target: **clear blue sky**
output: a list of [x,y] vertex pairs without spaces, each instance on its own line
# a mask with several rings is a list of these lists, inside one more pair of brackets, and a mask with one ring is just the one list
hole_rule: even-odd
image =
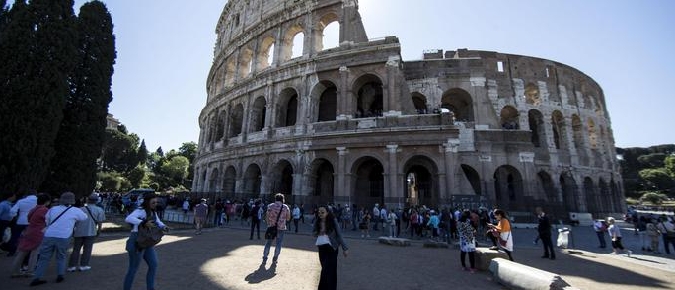
[[[460,48],[495,51],[539,57],[557,61],[577,68],[597,81],[604,91],[617,147],[644,147],[675,142],[671,128],[673,121],[667,117],[675,115],[675,61],[672,55],[675,50],[675,1],[663,0],[640,1],[636,0],[520,0],[516,1],[400,0],[359,0],[360,11],[368,36],[374,38],[392,35],[401,38],[403,60],[418,60],[426,49],[454,50]],[[215,39],[215,27],[226,1],[206,0],[195,1],[163,0],[128,1],[104,0],[112,14],[118,54],[113,81],[113,101],[109,109],[128,129],[145,140],[149,150],[153,151],[160,146],[166,151],[178,148],[184,141],[198,141],[199,131],[197,118],[206,101],[206,78],[212,62]],[[75,11],[86,1],[78,0]]]

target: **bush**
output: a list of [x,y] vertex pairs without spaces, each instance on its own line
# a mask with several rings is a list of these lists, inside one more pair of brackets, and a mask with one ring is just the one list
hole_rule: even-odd
[[659,205],[664,202],[668,200],[668,197],[664,194],[660,194],[656,192],[648,192],[644,194],[640,197],[640,201],[644,202],[648,202],[655,205]]

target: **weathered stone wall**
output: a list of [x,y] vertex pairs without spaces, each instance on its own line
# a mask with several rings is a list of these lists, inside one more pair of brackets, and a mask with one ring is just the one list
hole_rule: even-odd
[[[427,51],[423,60],[403,62],[400,57],[400,44],[396,37],[367,40],[355,0],[313,1],[249,1],[228,1],[217,27],[218,38],[212,68],[207,81],[208,99],[199,119],[201,129],[193,190],[217,192],[240,197],[265,197],[274,192],[282,192],[298,203],[353,203],[361,207],[371,207],[375,203],[398,207],[414,204],[436,206],[447,205],[454,194],[485,195],[491,203],[515,213],[531,211],[534,206],[545,205],[549,211],[564,219],[567,212],[589,212],[605,215],[624,211],[623,191],[614,152],[613,136],[602,90],[594,80],[574,68],[550,60],[496,52],[461,49],[454,51]],[[322,49],[323,28],[332,23],[340,25],[339,47]],[[302,55],[290,58],[291,39],[300,33],[304,33]]]

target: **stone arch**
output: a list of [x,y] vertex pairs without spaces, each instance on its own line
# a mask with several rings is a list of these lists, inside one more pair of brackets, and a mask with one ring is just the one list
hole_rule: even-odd
[[587,132],[589,140],[589,144],[592,149],[596,149],[598,144],[597,127],[596,129],[595,123],[590,117],[588,120],[588,128]]
[[598,182],[599,196],[599,200],[601,201],[600,206],[600,211],[606,214],[607,214],[611,213],[613,201],[614,197],[612,196],[610,192],[610,188],[607,182],[601,177],[600,177]]
[[534,147],[539,147],[546,148],[547,144],[546,139],[546,133],[544,125],[544,119],[542,114],[539,110],[533,109],[528,112],[528,119],[529,125],[531,132],[531,141]]
[[207,170],[203,168],[200,180],[201,189],[204,191],[208,190],[207,189],[207,182],[206,184],[207,176]]
[[292,88],[283,89],[279,95],[277,106],[278,108],[277,113],[277,117],[276,126],[281,127],[292,126],[296,124],[298,109],[298,94],[296,90]]
[[[461,164],[461,168],[464,174],[464,176],[468,182],[471,186],[475,195],[482,195],[482,193],[480,177],[479,173],[472,167],[466,164]],[[464,190],[464,186],[459,189]]]
[[337,14],[331,12],[326,14],[321,17],[317,24],[315,36],[315,45],[314,49],[317,52],[327,49],[333,48],[339,46],[339,42],[340,36],[339,34],[340,30],[339,18]]
[[337,89],[336,85],[332,82],[327,80],[323,80],[318,83],[314,88],[312,92],[312,100],[318,101],[318,108],[313,119],[314,122],[331,121],[335,121],[337,114]]
[[322,158],[313,160],[310,166],[310,174],[308,184],[311,188],[312,192],[309,194],[313,204],[327,204],[334,201],[335,172],[334,167],[331,162]]
[[249,131],[252,132],[262,131],[265,125],[266,109],[266,100],[264,96],[258,96],[254,102],[250,114],[250,118]]
[[564,118],[562,114],[559,110],[555,110],[552,114],[551,121],[554,142],[556,149],[566,149],[567,147],[564,141],[566,134],[566,129],[564,121]]
[[358,78],[355,82],[352,91],[357,92],[356,107],[356,118],[382,116],[383,108],[383,83],[378,76],[371,74],[367,74]]
[[244,174],[243,179],[242,197],[259,197],[261,192],[261,187],[262,175],[260,167],[256,164],[252,162],[247,168]]
[[610,206],[612,206],[612,212],[623,212],[623,199],[618,184],[613,177],[610,181],[610,188],[614,203]]
[[417,113],[420,114],[426,114],[428,110],[427,100],[426,96],[418,92],[413,92],[411,95],[413,104]]
[[218,168],[213,168],[210,175],[209,176],[208,191],[210,192],[214,192],[219,191],[219,190],[218,186],[221,184],[220,180],[220,176]]
[[293,195],[293,176],[294,172],[293,167],[289,161],[282,159],[273,167],[270,173],[270,177],[271,187],[274,193],[281,193],[287,196]]
[[527,206],[523,204],[519,203],[524,195],[524,185],[521,173],[514,167],[510,165],[501,165],[495,171],[493,177],[494,179],[495,195],[496,204],[504,208],[511,210],[517,210]]
[[208,143],[212,143],[215,141],[217,132],[217,116],[213,115],[209,118],[208,127],[208,132],[207,141]]
[[264,69],[271,66],[274,61],[274,56],[275,40],[272,36],[267,36],[263,38],[263,39],[260,45],[260,50],[258,55],[257,64],[257,71]]
[[411,157],[405,164],[403,168],[404,176],[404,196],[409,205],[427,205],[429,206],[438,205],[440,198],[438,180],[438,168],[435,162],[427,156],[417,155]]
[[579,203],[578,201],[579,195],[579,191],[578,186],[574,178],[570,172],[566,171],[560,175],[560,181],[562,192],[563,201],[566,212],[576,212],[580,211]]
[[562,204],[558,197],[557,191],[555,185],[551,176],[547,171],[542,170],[537,173],[538,178],[537,180],[540,191],[545,193],[545,197],[548,205],[550,207],[556,206]]
[[236,69],[237,67],[233,56],[231,56],[228,60],[225,66],[225,87],[230,87],[235,83],[236,77]]
[[230,117],[228,138],[238,137],[237,136],[242,133],[243,121],[244,110],[242,104],[237,104],[231,112]]
[[351,200],[359,207],[365,207],[367,208],[375,203],[384,204],[384,168],[381,162],[376,158],[368,156],[364,156],[355,161],[351,170],[354,174],[352,176],[353,183],[353,188],[352,192],[353,196]]
[[227,196],[234,196],[236,189],[236,170],[233,166],[229,165],[226,169],[223,175],[223,179],[222,192]]
[[239,77],[242,78],[248,77],[253,71],[254,67],[253,66],[253,49],[247,46],[241,48],[239,56]]
[[500,122],[503,129],[516,130],[520,129],[519,122],[519,114],[517,110],[512,106],[504,106],[500,113]]
[[[298,56],[294,55],[294,50],[296,55],[298,50],[298,44],[301,47],[304,45],[304,28],[298,24],[293,25],[287,30],[283,39],[281,51],[281,61],[287,61]],[[296,43],[296,40],[300,40],[298,36],[302,37],[300,43]],[[301,48],[300,51],[300,57],[304,53]]]
[[466,91],[462,89],[458,88],[454,88],[444,92],[441,101],[441,107],[449,110],[453,113],[456,120],[461,121],[474,121],[473,104],[471,95]]
[[577,152],[578,152],[582,151],[584,147],[583,144],[583,126],[581,122],[581,120],[578,115],[574,114],[573,113],[572,118],[573,141]]
[[583,185],[584,187],[584,191],[587,208],[587,211],[593,213],[600,213],[600,202],[598,198],[593,180],[589,177],[585,177]]
[[225,111],[218,111],[218,116],[216,120],[215,133],[215,141],[218,141],[223,139],[225,131],[224,128],[226,115]]
[[537,106],[541,104],[541,101],[539,89],[536,85],[532,83],[528,83],[525,87],[524,92],[524,96],[526,100],[526,103],[532,105]]

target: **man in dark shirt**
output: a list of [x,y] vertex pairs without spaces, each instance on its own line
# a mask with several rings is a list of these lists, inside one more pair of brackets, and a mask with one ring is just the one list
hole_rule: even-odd
[[554,261],[555,257],[555,253],[552,242],[551,231],[551,224],[549,219],[547,215],[543,211],[542,207],[537,207],[536,211],[538,219],[538,227],[537,227],[540,239],[541,239],[544,247],[544,254],[541,258],[549,258]]

